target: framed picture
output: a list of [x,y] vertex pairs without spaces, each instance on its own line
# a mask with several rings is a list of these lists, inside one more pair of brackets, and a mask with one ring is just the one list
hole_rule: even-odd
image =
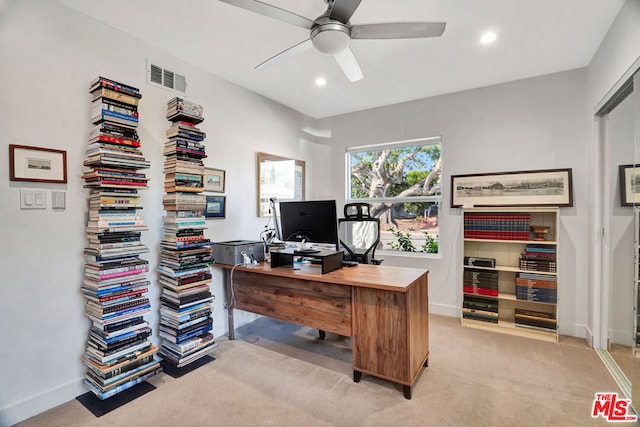
[[225,218],[226,212],[226,196],[212,196],[206,195],[206,207],[204,211],[204,215],[206,219],[210,219]]
[[52,183],[67,183],[67,178],[66,151],[38,147],[9,144],[9,157],[10,181],[22,181]]
[[496,206],[573,206],[572,191],[572,169],[550,169],[543,170],[508,172],[484,174],[458,175],[451,177],[451,207]]
[[631,206],[640,204],[640,164],[631,164],[627,165],[619,165],[619,180],[621,204],[623,206]]
[[205,168],[204,181],[204,191],[215,192],[224,192],[225,188],[225,174],[226,174],[224,170],[209,168]]

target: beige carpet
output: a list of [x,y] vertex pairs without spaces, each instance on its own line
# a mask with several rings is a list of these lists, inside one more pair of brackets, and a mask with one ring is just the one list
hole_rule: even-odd
[[328,333],[325,341],[318,340],[316,330],[263,318],[238,329],[235,342],[219,337],[214,361],[178,379],[161,374],[149,380],[157,389],[98,419],[75,399],[19,424],[29,426],[257,426],[560,426],[607,425],[605,419],[591,419],[591,408],[595,392],[619,391],[598,357],[581,339],[564,338],[558,343],[550,343],[462,327],[458,319],[432,315],[430,330],[431,355],[429,365],[418,378],[411,401],[404,399],[401,386],[365,375],[360,383],[352,382],[350,339]]

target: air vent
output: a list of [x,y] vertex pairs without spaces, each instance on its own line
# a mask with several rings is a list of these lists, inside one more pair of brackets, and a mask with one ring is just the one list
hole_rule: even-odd
[[154,83],[161,84],[162,84],[162,68],[159,67],[155,65],[151,64],[150,69],[150,81]]
[[174,89],[174,73],[171,71],[165,69],[163,75],[163,85],[166,87]]
[[187,85],[185,77],[162,67],[148,62],[148,68],[147,72],[148,78],[148,82],[154,84],[162,86],[179,92],[186,93]]

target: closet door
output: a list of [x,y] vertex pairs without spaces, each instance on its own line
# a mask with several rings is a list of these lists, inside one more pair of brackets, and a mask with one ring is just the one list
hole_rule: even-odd
[[618,384],[626,395],[634,400],[635,408],[640,408],[640,348],[638,312],[638,280],[640,231],[636,212],[640,205],[640,83],[637,72],[614,95],[606,109],[600,115],[602,146],[603,194],[601,204],[603,222],[602,273],[603,291],[601,308],[603,323],[602,327],[606,342],[601,343],[599,352]]

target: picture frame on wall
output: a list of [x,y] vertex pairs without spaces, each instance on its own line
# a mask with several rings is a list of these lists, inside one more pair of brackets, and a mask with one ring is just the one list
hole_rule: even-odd
[[203,178],[204,191],[211,192],[216,192],[223,193],[225,190],[225,181],[226,171],[219,169],[205,167],[205,172]]
[[226,196],[214,196],[206,195],[206,206],[204,211],[204,215],[206,219],[221,219],[226,217]]
[[460,175],[451,176],[451,207],[531,206],[547,206],[568,207],[573,206],[572,187],[572,169],[555,169]]
[[632,206],[640,204],[640,164],[619,165],[619,178],[620,192],[621,206]]
[[9,159],[10,181],[18,181],[48,183],[67,183],[67,151],[61,150],[32,146],[9,144]]

